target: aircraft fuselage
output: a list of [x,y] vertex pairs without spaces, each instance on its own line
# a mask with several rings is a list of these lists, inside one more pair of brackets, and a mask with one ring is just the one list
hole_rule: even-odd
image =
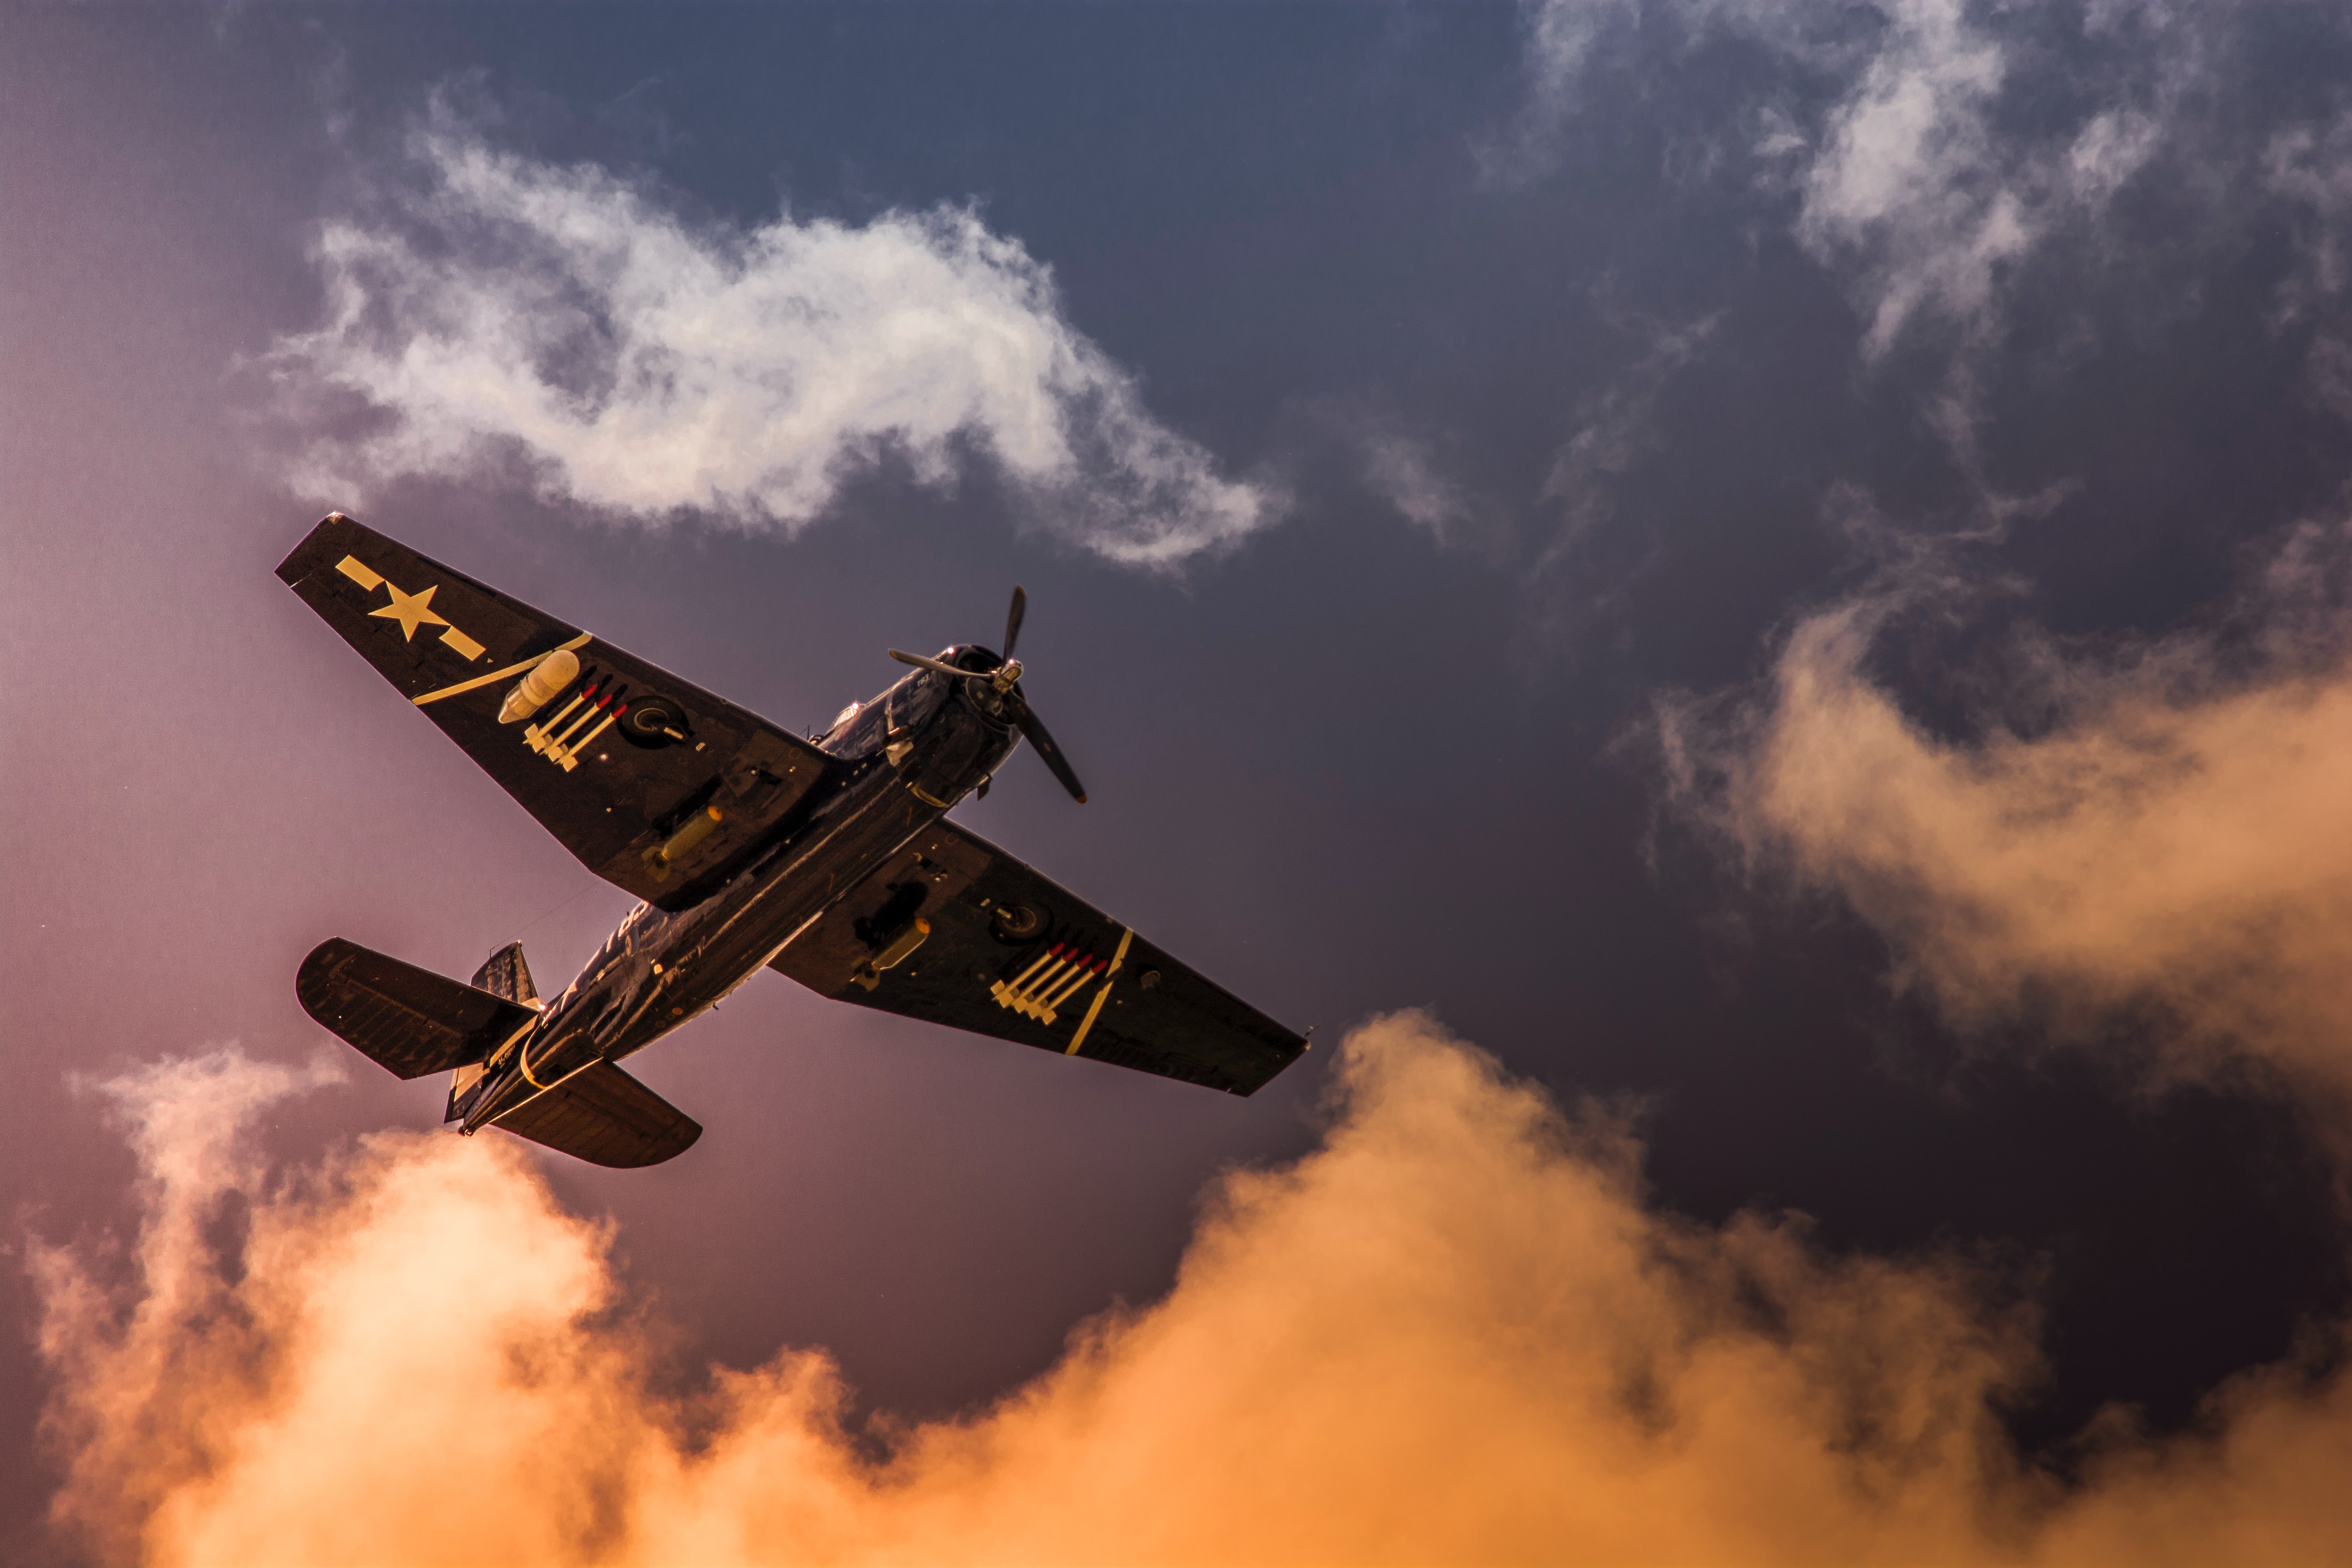
[[[599,1060],[618,1060],[642,1049],[719,1002],[767,965],[845,894],[909,846],[926,828],[1002,765],[1020,740],[983,676],[963,680],[920,669],[843,717],[820,742],[833,760],[825,777],[803,797],[738,873],[690,907],[669,912],[645,902],[628,914],[595,956],[526,1029],[494,1053],[475,1080],[454,1094],[451,1113],[471,1133]],[[940,656],[947,663],[997,662],[990,651],[965,645]]]

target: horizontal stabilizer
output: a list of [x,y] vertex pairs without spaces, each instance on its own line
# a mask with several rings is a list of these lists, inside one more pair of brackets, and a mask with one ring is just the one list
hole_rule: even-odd
[[685,1152],[700,1137],[702,1127],[616,1066],[600,1060],[498,1120],[493,1125],[576,1158],[612,1168],[635,1168],[659,1163]]
[[537,1016],[533,1011],[506,999],[339,939],[321,943],[303,963],[297,978],[297,997],[311,1018],[405,1080],[479,1062]]

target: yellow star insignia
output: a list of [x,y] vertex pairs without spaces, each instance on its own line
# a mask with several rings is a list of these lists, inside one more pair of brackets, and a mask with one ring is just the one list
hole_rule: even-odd
[[397,586],[385,579],[383,585],[392,597],[392,603],[371,612],[372,616],[396,619],[403,628],[404,641],[410,640],[420,625],[446,626],[450,624],[430,608],[430,603],[437,588],[437,584],[414,595],[404,594]]

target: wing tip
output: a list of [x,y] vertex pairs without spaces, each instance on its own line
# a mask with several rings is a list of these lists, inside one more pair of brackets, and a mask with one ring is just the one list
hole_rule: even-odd
[[339,509],[327,513],[304,536],[276,569],[276,574],[289,586],[299,584],[315,566],[313,556],[319,553],[317,547],[322,537],[330,531],[357,525],[354,519]]

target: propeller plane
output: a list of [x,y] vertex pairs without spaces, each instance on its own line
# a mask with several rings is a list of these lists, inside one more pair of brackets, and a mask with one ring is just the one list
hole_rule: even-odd
[[1027,597],[1015,587],[1001,652],[968,643],[929,657],[888,650],[911,673],[807,740],[336,513],[323,519],[278,568],[279,578],[593,872],[644,900],[553,1000],[540,998],[518,942],[499,950],[464,984],[338,938],[320,944],[299,966],[296,995],[313,1019],[402,1079],[449,1074],[445,1118],[469,1134],[492,1126],[590,1162],[620,1168],[650,1165],[684,1152],[702,1129],[619,1066],[770,968],[839,1001],[1248,1096],[1300,1056],[1307,1042],[945,814],[988,784],[1024,739],[1076,802],[1087,798],[1077,775],[1028,702],[1015,655]]

